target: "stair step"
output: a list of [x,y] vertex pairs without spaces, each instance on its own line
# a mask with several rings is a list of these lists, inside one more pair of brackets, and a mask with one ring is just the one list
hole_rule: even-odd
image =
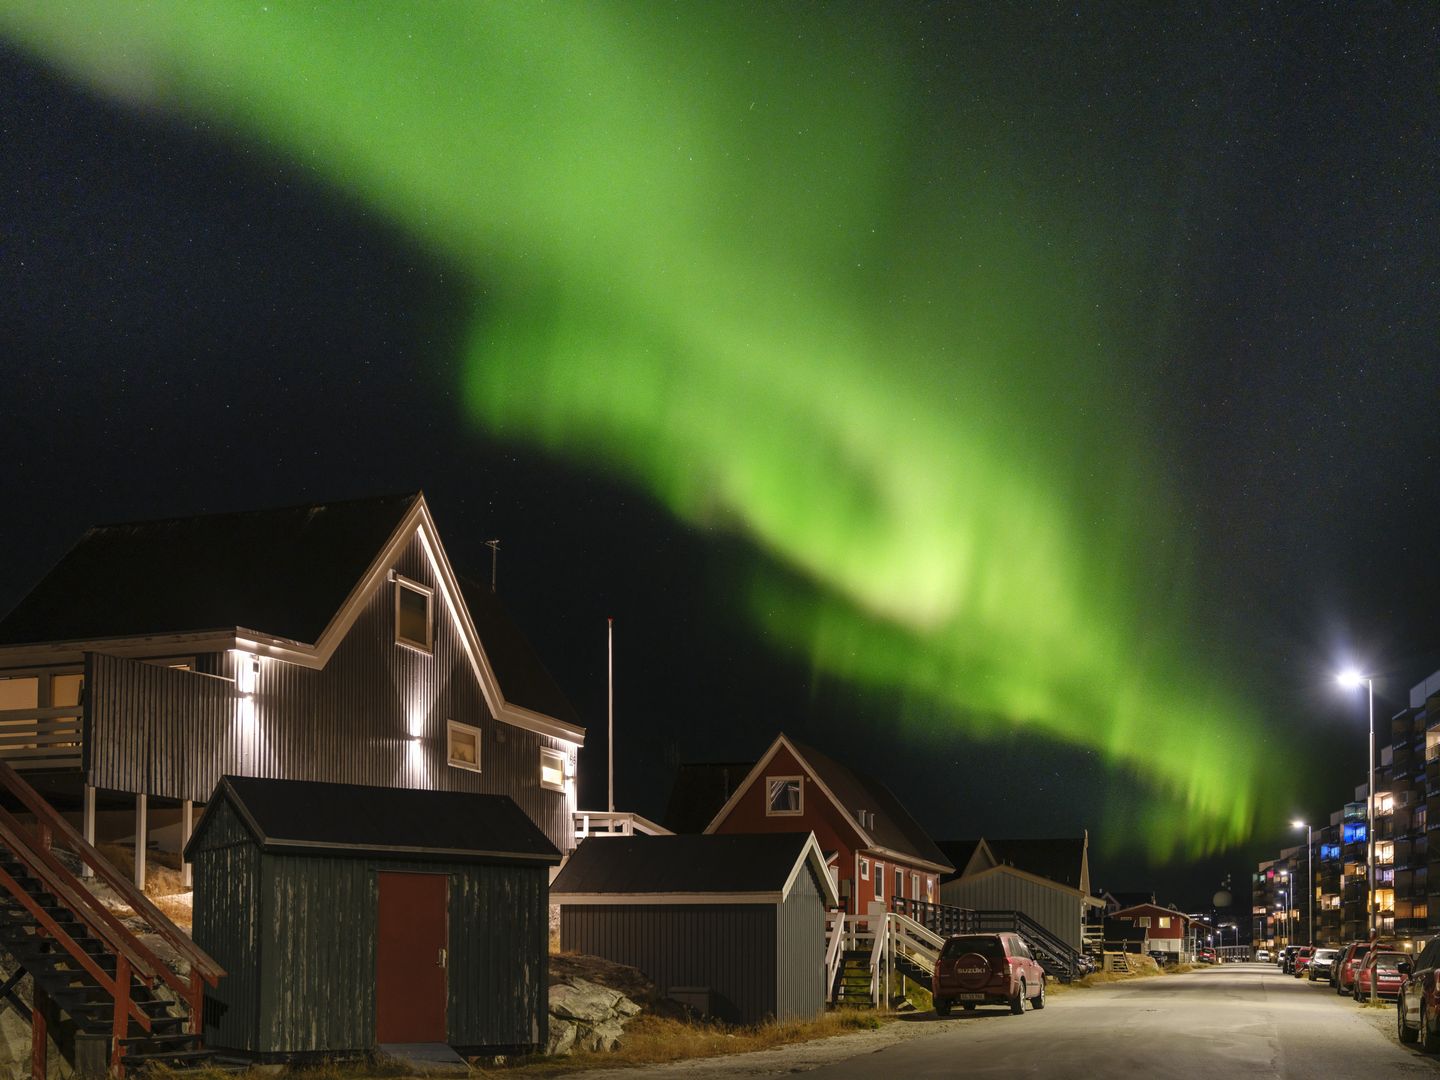
[[122,1045],[149,1046],[161,1042],[170,1043],[198,1041],[199,1036],[193,1033],[185,1032],[174,1032],[170,1033],[154,1033],[124,1038],[120,1040]]
[[213,1056],[213,1052],[205,1049],[128,1053],[122,1054],[122,1062],[127,1065],[155,1064],[160,1063],[168,1064],[182,1062],[194,1063],[203,1060],[207,1060]]

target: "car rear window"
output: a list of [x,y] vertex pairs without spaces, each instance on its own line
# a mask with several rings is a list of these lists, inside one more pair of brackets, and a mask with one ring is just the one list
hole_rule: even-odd
[[1375,965],[1379,970],[1389,972],[1395,972],[1397,969],[1396,965],[1403,956],[1403,954],[1382,952],[1377,954]]
[[999,937],[987,935],[973,935],[949,939],[944,947],[942,957],[948,959],[953,959],[967,953],[976,953],[990,960],[1002,959],[1006,956]]
[[1366,955],[1370,950],[1370,946],[1367,944],[1357,944],[1354,948],[1352,958],[1357,959]]

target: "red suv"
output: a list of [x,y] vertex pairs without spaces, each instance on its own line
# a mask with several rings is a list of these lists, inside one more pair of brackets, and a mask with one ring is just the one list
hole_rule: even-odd
[[1412,962],[1407,959],[1397,966],[1405,976],[1397,1000],[1397,1017],[1399,1038],[1402,1043],[1415,1043],[1418,1039],[1421,1049],[1428,1053],[1440,1052],[1440,938],[1429,943]]
[[1027,998],[1035,1010],[1045,1007],[1045,973],[1019,935],[1012,933],[958,935],[949,938],[942,949],[932,979],[932,995],[937,1016],[947,1016],[956,1001],[968,1011],[979,1005],[1005,1004],[1016,1015],[1023,1013]]
[[1356,973],[1360,964],[1371,948],[1371,943],[1356,941],[1347,946],[1332,969],[1332,978],[1338,994],[1345,995],[1352,994]]

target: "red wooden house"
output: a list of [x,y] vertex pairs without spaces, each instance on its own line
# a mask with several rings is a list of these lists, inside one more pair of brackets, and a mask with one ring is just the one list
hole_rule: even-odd
[[813,832],[826,856],[844,908],[853,914],[864,914],[876,903],[893,910],[896,900],[939,903],[939,877],[954,870],[932,840],[885,785],[781,734],[742,780],[704,831],[713,833]]
[[1178,959],[1191,951],[1187,946],[1187,930],[1191,920],[1186,914],[1155,904],[1140,904],[1120,910],[1108,917],[1107,921],[1122,922],[1143,930],[1144,936],[1142,948],[1145,952],[1163,952],[1172,955]]

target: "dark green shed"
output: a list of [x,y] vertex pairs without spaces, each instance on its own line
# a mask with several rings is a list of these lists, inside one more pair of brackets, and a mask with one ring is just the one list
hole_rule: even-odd
[[185,851],[194,868],[194,937],[229,973],[205,1004],[205,1044],[266,1060],[362,1052],[387,1044],[447,1043],[461,1052],[534,1046],[547,1038],[548,871],[561,856],[535,824],[507,796],[225,776],[218,785]]

